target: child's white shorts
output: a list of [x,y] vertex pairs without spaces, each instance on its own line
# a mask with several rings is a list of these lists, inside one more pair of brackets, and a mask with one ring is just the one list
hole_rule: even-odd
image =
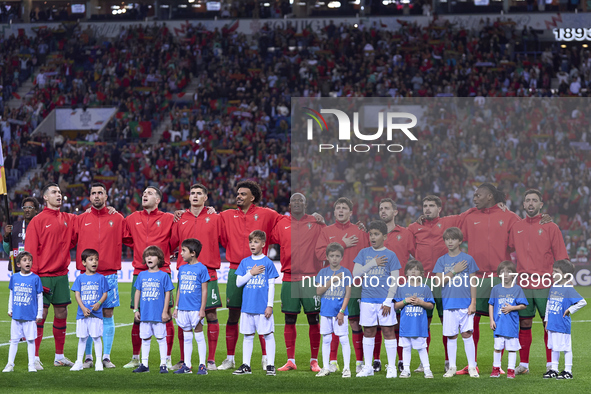
[[254,334],[256,332],[260,335],[265,335],[274,332],[274,317],[273,313],[269,318],[266,318],[264,314],[256,314],[246,313],[242,312],[240,319],[240,333],[246,335]]
[[468,313],[468,308],[461,309],[454,309],[444,310],[443,317],[443,322],[442,331],[443,335],[448,337],[457,335],[464,332],[473,331],[474,321],[474,314],[470,315]]
[[402,335],[399,339],[398,346],[403,348],[410,347],[417,350],[419,349],[423,349],[427,347],[427,342],[425,337],[402,337]]
[[561,333],[560,332],[548,331],[548,349],[555,351],[572,351],[571,334]]
[[158,339],[166,338],[166,324],[161,322],[140,322],[140,339],[149,339],[153,336]]
[[14,320],[14,318],[11,322],[11,340],[19,340],[24,337],[27,340],[33,340],[37,338],[37,328],[36,321]]
[[499,336],[494,336],[494,350],[502,350],[504,349],[508,351],[517,351],[521,349],[520,343],[518,338],[514,338]]
[[393,303],[390,312],[387,316],[383,316],[381,308],[383,304],[381,303],[372,303],[360,302],[360,319],[359,324],[365,327],[380,326],[393,326],[397,324],[397,319]]
[[76,336],[79,338],[83,338],[90,337],[94,338],[98,337],[102,337],[103,333],[103,320],[104,319],[92,316],[81,319],[76,319]]
[[349,327],[348,320],[348,316],[344,316],[343,324],[339,326],[337,317],[320,316],[320,334],[325,335],[333,333],[337,336],[341,336],[348,335]]
[[184,311],[178,310],[178,316],[176,320],[177,325],[184,331],[190,331],[197,326],[200,321],[203,325],[203,318],[199,319],[199,311]]

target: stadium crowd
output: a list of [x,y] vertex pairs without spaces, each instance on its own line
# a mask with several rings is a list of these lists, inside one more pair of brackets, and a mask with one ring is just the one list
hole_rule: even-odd
[[[419,217],[421,196],[434,193],[443,197],[445,214],[455,214],[470,208],[474,182],[495,181],[508,195],[507,205],[519,212],[523,190],[535,186],[543,191],[546,210],[563,231],[572,258],[584,247],[588,255],[591,208],[588,189],[591,164],[586,157],[588,117],[583,107],[554,104],[549,97],[587,97],[591,71],[588,49],[549,47],[540,55],[519,52],[523,34],[510,22],[482,20],[477,30],[461,29],[435,18],[427,29],[405,22],[397,31],[389,31],[378,25],[338,26],[331,23],[321,32],[263,27],[259,34],[250,38],[227,29],[209,32],[196,25],[181,37],[173,35],[166,26],[144,25],[121,31],[119,37],[106,42],[77,27],[61,40],[48,33],[37,41],[15,36],[1,42],[15,54],[27,47],[40,64],[33,97],[25,100],[19,109],[3,108],[4,154],[19,157],[34,156],[44,171],[31,182],[31,189],[16,192],[11,207],[17,211],[25,195],[39,195],[43,183],[53,180],[60,184],[67,200],[63,208],[74,213],[90,205],[85,193],[91,181],[102,181],[109,187],[110,203],[125,215],[139,208],[141,191],[148,185],[158,186],[164,194],[161,210],[172,211],[185,206],[188,185],[201,181],[213,191],[209,201],[219,209],[235,204],[234,186],[239,179],[251,178],[263,187],[263,204],[284,213],[288,207],[292,176],[302,177],[309,200],[309,212],[320,212],[332,223],[332,203],[341,194],[352,197],[356,219],[366,221],[377,217],[377,201],[387,195],[399,203],[398,223],[406,226]],[[401,155],[377,155],[373,161],[360,160],[354,165],[332,156],[326,160],[290,151],[290,102],[292,97],[331,97],[390,97],[394,99],[464,97],[455,108],[438,106],[439,99],[427,102],[427,121],[420,131],[418,143],[407,144]],[[100,143],[93,136],[82,142],[29,135],[44,116],[57,106],[87,106],[106,105],[119,107],[118,118],[109,124]],[[168,115],[173,124],[153,147],[129,130],[130,121],[151,121],[153,130]],[[500,114],[501,104],[491,106],[500,97],[532,97],[540,100],[518,106],[506,114]],[[544,97],[555,119],[539,125],[534,116],[525,116]],[[192,75],[200,82],[196,92],[183,92]],[[194,95],[189,103],[175,103],[178,93]],[[18,70],[11,75],[12,92],[20,76]],[[5,93],[8,74],[2,72]],[[42,46],[46,47],[44,62],[40,55]],[[486,124],[489,132],[480,132]]]

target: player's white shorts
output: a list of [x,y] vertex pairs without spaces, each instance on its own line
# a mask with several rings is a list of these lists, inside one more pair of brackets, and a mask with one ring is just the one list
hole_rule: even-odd
[[102,337],[103,333],[103,319],[91,316],[80,319],[76,319],[76,336],[79,338],[83,338],[90,337],[94,338],[98,337]]
[[382,312],[381,308],[383,304],[381,303],[372,303],[360,302],[360,319],[359,324],[364,327],[381,326],[393,326],[397,324],[397,319],[393,303],[391,309],[390,314],[386,316],[382,316]]
[[443,317],[443,321],[442,334],[448,337],[457,335],[464,332],[473,331],[474,321],[474,314],[468,316],[468,308],[461,309],[454,309],[444,310]]
[[103,304],[103,308],[112,308],[120,306],[119,296],[118,283],[118,274],[112,274],[110,275],[105,275],[105,279],[106,279],[109,285],[110,289],[107,294],[107,298]]
[[199,311],[184,311],[178,310],[178,316],[176,320],[177,325],[184,331],[190,331],[194,328],[201,322],[203,324],[205,319],[199,317]]
[[349,327],[348,320],[348,316],[344,316],[343,324],[339,326],[337,317],[332,317],[320,316],[320,334],[325,335],[333,333],[337,336],[341,336],[348,335]]
[[554,351],[572,351],[571,334],[561,333],[560,332],[548,331],[548,348]]
[[501,336],[494,336],[494,350],[502,350],[504,349],[508,351],[517,351],[521,349],[520,343],[518,338],[505,337]]
[[149,339],[153,336],[158,339],[166,338],[166,324],[161,322],[140,322],[140,339]]
[[405,337],[399,336],[398,346],[403,348],[410,347],[417,350],[427,348],[427,342],[425,337]]
[[256,314],[246,313],[242,312],[240,319],[240,333],[246,335],[254,334],[255,332],[261,335],[265,335],[274,332],[274,315],[272,314],[268,319],[262,314]]
[[14,318],[11,322],[11,340],[19,340],[24,337],[27,340],[33,340],[37,338],[37,328],[36,321],[14,320]]

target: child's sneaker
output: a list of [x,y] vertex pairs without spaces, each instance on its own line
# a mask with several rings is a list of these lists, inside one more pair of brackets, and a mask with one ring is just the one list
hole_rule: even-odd
[[493,367],[490,377],[492,378],[496,378],[500,377],[500,367]]
[[103,371],[103,366],[102,362],[97,362],[95,366],[95,371]]
[[375,373],[380,372],[382,368],[381,361],[382,360],[374,360],[372,365]]
[[[62,358],[54,361],[54,366],[57,367],[73,367],[74,365],[74,363],[67,358],[65,357]],[[81,363],[80,363],[81,365],[83,364]]]
[[473,368],[469,368],[469,376],[473,378],[479,378],[479,372],[477,368],[475,367]]
[[443,376],[445,378],[450,378],[456,375],[456,373],[457,369],[454,367],[449,367],[448,369]]
[[338,372],[340,369],[337,361],[335,360],[331,361],[330,361],[329,365],[329,369],[331,373]]
[[[397,376],[397,369],[393,366],[388,365],[386,368],[386,378],[396,378]],[[409,372],[407,377],[411,376],[410,375],[410,372]],[[400,376],[400,377],[404,377],[402,375],[403,371]]]
[[71,367],[70,371],[80,371],[84,369],[83,363],[81,362],[76,361],[76,363]]
[[543,376],[544,379],[552,379],[557,377],[558,376],[558,372],[551,369],[547,371]]
[[208,361],[207,364],[207,370],[210,371],[216,371],[217,369],[217,367],[214,361]]
[[370,365],[364,365],[362,369],[359,373],[356,374],[356,377],[365,377],[372,376],[374,375],[374,371],[372,366]]
[[38,371],[43,370],[43,365],[40,360],[35,360],[35,369]]
[[37,372],[37,370],[34,365],[29,365],[28,368],[28,372]]
[[87,358],[83,363],[83,369],[89,369],[93,367],[94,366],[93,359]]
[[555,379],[560,380],[569,379],[573,379],[573,377],[572,373],[565,371],[563,371],[555,377],[557,378]]
[[269,376],[276,376],[276,371],[274,366],[272,365],[267,365],[266,371],[266,375]]
[[[176,371],[180,369],[185,364],[183,360],[181,360],[177,363],[174,365],[172,365],[167,359],[167,367],[172,371]],[[168,366],[169,362],[171,365],[172,366]]]
[[246,364],[242,364],[238,369],[233,372],[234,375],[241,375],[248,374],[252,374],[251,368],[250,366]]
[[1,372],[13,372],[14,370],[14,364],[12,363],[7,363],[7,364],[3,371]]
[[192,369],[186,366],[187,365],[183,363],[183,364],[178,370],[174,371],[174,374],[190,374],[192,373]]
[[204,364],[200,364],[198,368],[197,374],[200,375],[207,375],[208,373],[208,372]]
[[331,373],[329,369],[328,368],[324,368],[314,376],[319,377],[323,377],[327,376]]
[[230,369],[235,368],[235,361],[233,360],[225,359],[220,366],[217,367],[218,370],[226,370]]
[[132,358],[130,362],[124,365],[123,368],[130,369],[134,369],[134,371],[135,373],[135,369],[137,369],[141,364],[139,359],[133,358]]
[[516,369],[515,368],[515,373],[516,375],[529,374],[529,368],[526,367],[522,365],[518,365]]
[[429,370],[425,370],[424,373],[424,377],[429,379],[433,379],[434,377],[432,372],[429,368]]
[[514,369],[508,369],[507,372],[507,378],[512,379],[514,379],[516,374]]
[[162,365],[161,364],[159,372],[162,374],[168,374],[168,372],[169,372],[166,364]]
[[342,378],[350,378],[351,376],[351,370],[349,368],[345,367],[344,366],[342,374]]
[[132,371],[135,373],[141,373],[150,372],[149,367],[144,365],[140,363],[138,367]]
[[410,378],[411,375],[410,370],[404,369],[400,374],[399,378]]
[[424,368],[422,363],[421,362],[418,368],[414,370],[415,373],[419,373],[424,372]]

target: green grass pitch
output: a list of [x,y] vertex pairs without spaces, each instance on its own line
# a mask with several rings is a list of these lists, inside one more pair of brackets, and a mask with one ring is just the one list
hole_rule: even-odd
[[[116,334],[111,359],[117,365],[116,369],[95,373],[94,369],[72,372],[67,368],[53,367],[54,338],[43,339],[40,355],[46,370],[28,374],[26,344],[20,343],[14,373],[0,373],[1,392],[52,392],[69,393],[92,392],[123,392],[130,393],[203,391],[208,392],[370,392],[387,391],[440,393],[449,392],[484,393],[522,392],[526,393],[588,393],[591,385],[591,307],[584,308],[573,317],[574,380],[570,381],[542,380],[542,375],[545,371],[545,355],[542,328],[539,318],[535,320],[530,361],[530,374],[509,381],[504,375],[498,379],[489,378],[493,356],[493,338],[486,318],[482,319],[478,358],[481,377],[475,380],[463,375],[448,379],[442,379],[444,361],[440,321],[435,317],[431,328],[432,336],[430,360],[435,379],[423,379],[422,374],[413,373],[410,379],[386,379],[384,370],[373,377],[342,379],[339,373],[317,379],[308,367],[310,355],[307,322],[302,313],[298,320],[296,350],[297,371],[279,372],[276,377],[266,377],[260,366],[260,346],[256,340],[252,360],[253,374],[249,376],[233,376],[231,371],[211,371],[208,376],[191,375],[160,375],[157,371],[159,357],[156,341],[152,342],[150,359],[152,370],[146,374],[135,374],[121,367],[131,359],[132,350],[130,337],[132,312],[127,306],[129,302],[130,284],[120,284],[121,306],[115,309]],[[4,367],[8,356],[10,329],[10,319],[7,314],[8,284],[3,282],[0,288],[0,361]],[[277,301],[275,311],[277,352],[276,367],[282,366],[286,361],[283,327],[284,319]],[[75,316],[77,307],[74,301],[69,310],[65,355],[72,360],[76,359]],[[218,366],[226,356],[225,325],[227,310],[223,309],[218,312],[221,327],[216,361]],[[462,341],[458,343],[458,368],[466,364]],[[43,336],[51,336],[53,315],[50,310]],[[591,287],[578,287],[578,292],[591,302]],[[242,336],[238,343],[236,358],[238,365],[242,362]],[[176,337],[172,356],[174,364],[179,358],[179,346]],[[419,362],[418,354],[413,350],[411,369],[415,369]],[[198,363],[197,349],[194,343],[193,363]],[[221,298],[225,300],[225,285],[220,285]],[[382,349],[382,362],[386,364],[386,353]],[[503,359],[503,370],[507,364],[507,353]],[[280,293],[278,284],[276,294],[277,300]],[[560,368],[565,364],[562,356]]]

